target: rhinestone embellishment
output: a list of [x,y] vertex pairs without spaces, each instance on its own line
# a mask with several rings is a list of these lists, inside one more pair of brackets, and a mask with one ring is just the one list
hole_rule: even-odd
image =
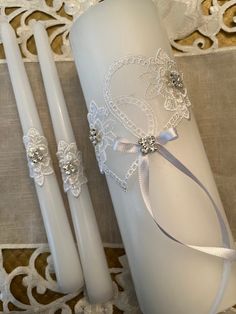
[[44,148],[39,147],[37,148],[30,148],[27,153],[28,153],[28,157],[29,159],[32,164],[37,164],[43,161],[44,157],[44,150],[45,152]]
[[51,163],[51,161],[48,149],[48,144],[46,138],[42,135],[40,133],[37,129],[31,128],[23,138],[24,145],[25,145],[28,164],[30,172],[30,177],[34,179],[35,183],[40,186],[43,186],[44,182],[45,176],[50,175],[54,173]]
[[81,186],[86,183],[87,183],[87,179],[84,174],[83,169],[82,159],[82,155],[80,151],[78,151],[76,143],[68,143],[64,141],[59,141],[58,146],[58,150],[57,155],[59,162],[60,167],[63,181],[64,191],[67,192],[70,190],[74,197],[79,198],[81,191]]
[[156,152],[158,149],[158,144],[157,144],[155,136],[148,136],[139,139],[138,143],[140,146],[140,150],[143,155],[147,155],[147,154]]
[[68,162],[64,164],[62,168],[66,175],[71,175],[75,174],[78,170],[78,166],[74,163],[72,162]]
[[101,140],[101,139],[100,135],[99,135],[97,130],[93,128],[91,130],[90,128],[89,134],[89,138],[93,145],[96,146]]
[[175,88],[179,89],[183,89],[184,88],[184,84],[181,76],[177,71],[171,71],[169,75],[169,78],[171,85]]

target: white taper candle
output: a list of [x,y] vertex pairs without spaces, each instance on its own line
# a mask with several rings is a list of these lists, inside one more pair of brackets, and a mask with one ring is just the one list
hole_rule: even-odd
[[[86,286],[87,294],[91,303],[103,303],[112,298],[113,292],[112,283],[107,264],[101,239],[92,204],[88,188],[86,183],[81,185],[81,191],[80,195],[74,196],[70,188],[67,192],[70,207],[79,249],[80,257]],[[63,141],[69,144],[75,144],[75,140],[65,100],[59,79],[56,67],[46,31],[42,23],[38,22],[33,25],[36,46],[42,74],[55,135],[57,142]]]
[[[83,285],[83,278],[79,258],[72,234],[55,174],[53,173],[44,177],[44,182],[42,186],[35,184],[37,194],[49,244],[53,259],[57,280],[61,291],[65,293],[79,290]],[[23,132],[26,136],[30,129],[37,129],[40,135],[43,135],[43,132],[32,91],[25,69],[14,31],[8,22],[1,22],[0,27],[0,31],[8,66],[14,92]]]

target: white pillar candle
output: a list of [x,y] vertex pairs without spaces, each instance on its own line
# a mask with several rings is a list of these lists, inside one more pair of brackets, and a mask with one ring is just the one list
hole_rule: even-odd
[[[83,287],[83,277],[79,258],[72,234],[55,174],[44,175],[44,183],[41,185],[35,184],[37,194],[51,253],[52,254],[57,280],[61,291],[65,293],[77,291]],[[17,106],[24,135],[28,134],[29,130],[36,129],[40,135],[44,135],[38,114],[35,102],[16,39],[14,31],[10,25],[6,22],[0,23],[0,33],[3,44],[16,101]]]
[[[94,212],[90,196],[86,182],[83,180],[84,183],[80,186],[81,190],[80,195],[73,195],[71,188],[67,192],[72,218],[77,239],[82,266],[88,298],[91,303],[104,303],[113,297],[113,287],[105,256],[104,250]],[[36,44],[38,55],[49,107],[55,135],[58,144],[62,141],[76,144],[66,104],[53,57],[46,30],[42,24],[39,22],[33,25]]]
[[[93,100],[99,109],[104,105],[109,109],[110,131],[134,141],[134,133],[141,133],[132,123],[139,127],[146,128],[147,110],[148,112],[149,126],[154,125],[156,116],[158,131],[162,131],[167,118],[175,111],[164,110],[165,93],[160,84],[155,87],[155,83],[163,74],[163,70],[158,72],[167,54],[172,58],[172,53],[166,35],[161,26],[156,8],[152,2],[147,0],[106,0],[91,8],[74,23],[70,35],[71,44],[86,101],[88,108]],[[174,313],[181,314],[207,314],[226,309],[235,303],[236,289],[236,269],[234,264],[231,271],[228,261],[224,266],[221,259],[198,252],[177,244],[164,235],[153,222],[144,204],[136,172],[128,183],[128,192],[124,193],[111,177],[107,176],[108,184],[128,258],[139,302],[143,313],[160,314]],[[186,243],[205,246],[222,246],[221,232],[212,205],[198,186],[156,152],[150,156],[150,201],[156,218],[164,228],[177,238]],[[190,122],[184,118],[177,128],[179,135],[178,139],[168,144],[167,148],[203,182],[220,208],[222,206],[193,115]],[[133,160],[131,155],[125,156],[108,148],[106,165],[116,173],[123,175],[122,169],[127,169]],[[164,51],[164,59],[160,58],[158,67],[155,57],[158,51]],[[227,277],[227,285],[221,282],[223,269]],[[143,107],[132,99],[142,100]],[[229,241],[233,246],[233,240],[229,230]],[[154,100],[150,93],[159,94]],[[222,214],[228,227],[223,209]],[[217,294],[219,301],[214,303]],[[99,113],[94,115],[94,120],[98,117]],[[107,101],[112,94],[112,101]],[[167,108],[172,103],[165,103]],[[220,293],[221,286],[224,293]],[[115,102],[117,107],[113,108]]]

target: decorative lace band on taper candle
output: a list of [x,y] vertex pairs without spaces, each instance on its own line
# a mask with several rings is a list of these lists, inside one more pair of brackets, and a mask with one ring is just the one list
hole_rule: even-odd
[[33,95],[25,69],[24,65],[13,29],[7,22],[0,22],[0,31],[12,84],[15,96],[17,107],[24,135],[24,142],[26,150],[30,175],[34,180],[40,207],[49,244],[52,255],[57,280],[61,290],[64,293],[76,291],[80,290],[83,285],[83,278],[79,258],[72,234],[57,180],[52,167],[48,149],[47,141],[44,135]]
[[87,179],[84,174],[82,160],[82,154],[77,148],[76,142],[63,93],[52,54],[47,33],[42,24],[34,23],[34,33],[39,59],[42,74],[55,135],[58,145],[58,150],[57,155],[62,175],[64,190],[67,194],[77,241],[85,282],[87,295],[91,303],[104,303],[111,299],[113,295],[113,290],[112,281],[109,272],[99,231],[87,184]]

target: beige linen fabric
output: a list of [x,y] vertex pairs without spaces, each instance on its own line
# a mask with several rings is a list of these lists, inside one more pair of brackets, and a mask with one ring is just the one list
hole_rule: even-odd
[[[183,56],[176,58],[185,75],[185,79],[204,143],[216,180],[234,236],[236,237],[236,110],[234,102],[236,98],[236,51],[221,52],[199,56]],[[33,181],[29,178],[24,149],[22,142],[22,133],[19,121],[13,93],[6,64],[0,64],[0,71],[0,243],[36,243],[47,242],[35,191]],[[76,71],[73,62],[61,62],[57,65],[77,142],[83,153],[85,167],[89,181],[89,187],[101,233],[104,242],[117,243],[121,241],[107,186],[104,177],[100,175],[95,158],[92,146],[88,139],[88,130],[85,105]],[[48,139],[60,185],[62,185],[55,156],[56,146],[39,68],[38,63],[25,63],[37,104],[45,133]],[[66,198],[64,199],[68,210]]]
[[236,49],[230,51],[220,52],[196,56],[180,57],[177,59],[180,66],[185,75],[185,79],[189,94],[205,148],[212,168],[219,191],[235,240],[236,240]]

